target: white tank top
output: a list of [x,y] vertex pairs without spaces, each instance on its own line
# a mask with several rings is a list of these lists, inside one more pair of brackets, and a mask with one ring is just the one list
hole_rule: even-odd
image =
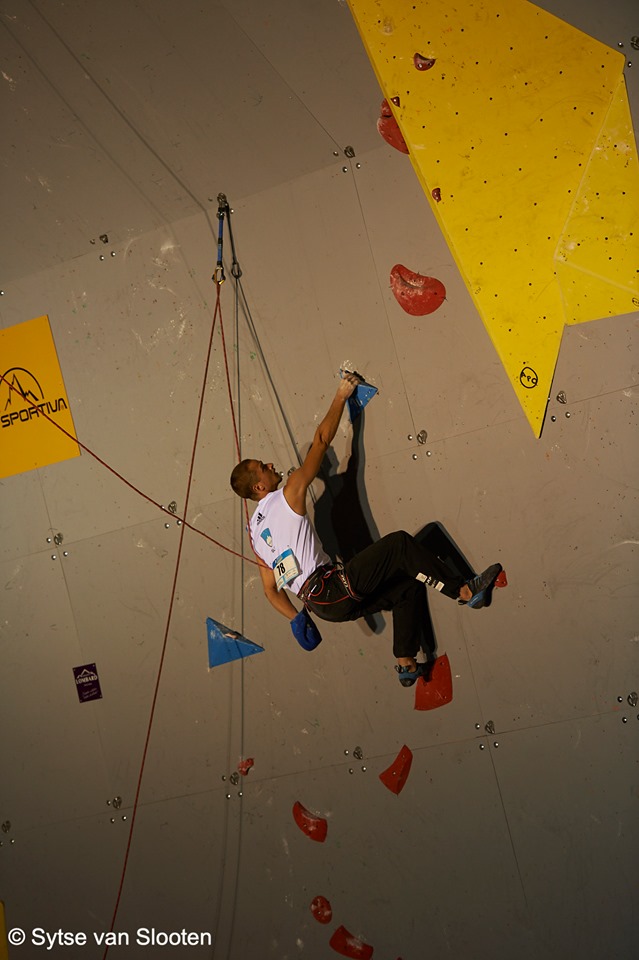
[[278,560],[287,550],[291,550],[300,573],[286,584],[287,589],[297,594],[308,577],[322,564],[330,563],[331,559],[323,549],[308,516],[300,516],[290,507],[285,498],[283,489],[268,494],[260,501],[250,521],[250,530],[254,550],[258,555],[270,568],[274,568]]

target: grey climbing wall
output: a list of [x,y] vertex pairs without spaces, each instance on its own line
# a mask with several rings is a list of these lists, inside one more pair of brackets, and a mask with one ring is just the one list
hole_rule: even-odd
[[[637,574],[637,313],[566,328],[542,437],[535,440],[405,156],[388,146],[375,130],[381,96],[346,4],[337,0],[197,3],[1,0],[4,216],[0,247],[0,331],[48,315],[82,456],[1,479],[1,673],[0,890],[7,930],[23,929],[27,943],[10,947],[10,957],[103,957],[109,931],[123,943],[108,956],[162,957],[163,935],[181,939],[171,956],[217,960],[324,960],[340,942],[355,956],[409,960],[426,956],[552,960],[632,957],[637,835],[639,708],[627,700],[639,688]],[[298,648],[286,623],[265,601],[228,476],[236,460],[232,407],[243,455],[273,461],[286,473],[303,455],[347,364],[379,389],[354,433],[345,415],[326,476],[313,487],[319,527],[335,543],[354,519],[353,501],[336,512],[331,499],[352,463],[366,537],[440,521],[475,568],[500,559],[509,579],[487,611],[471,611],[433,594],[430,607],[439,649],[451,662],[453,699],[435,710],[419,711],[394,676],[389,618],[320,628],[325,641],[312,655]],[[546,8],[639,61],[630,43],[639,26],[629,0],[607,6],[556,0]],[[409,317],[393,298],[388,279],[394,263],[405,263],[444,282],[448,297],[431,316]],[[206,619],[211,616],[262,646],[265,652],[209,670]],[[216,261],[218,192],[228,195],[242,289],[233,282],[228,224],[224,236],[225,284],[210,282]],[[406,785],[397,796],[379,780],[405,744],[414,756]],[[80,703],[72,668],[96,664],[103,697]],[[328,823],[324,843],[307,837],[292,815],[296,801]],[[42,931],[88,937],[48,949]],[[625,72],[635,121],[639,107],[636,73]],[[316,896],[332,904],[328,924],[310,909]],[[2,384],[3,414],[13,397]]]

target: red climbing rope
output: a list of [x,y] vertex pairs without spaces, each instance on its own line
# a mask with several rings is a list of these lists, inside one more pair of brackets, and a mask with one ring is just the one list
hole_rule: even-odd
[[[202,530],[192,525],[184,518],[170,511],[131,482],[75,436],[58,423],[35,403],[23,394],[0,373],[0,382],[4,382],[10,390],[18,394],[27,404],[38,410],[38,415],[43,417],[47,420],[57,429],[78,445],[83,451],[89,455],[141,497],[155,506],[173,519],[179,520],[183,526],[191,530],[232,555],[257,565],[256,561],[234,550],[220,542]],[[233,413],[233,423],[236,446],[238,445],[237,432],[235,425],[235,418]],[[218,302],[216,306],[216,313],[218,312],[219,300],[219,286],[218,289]],[[215,327],[215,315],[214,313],[213,331]],[[221,308],[219,312],[221,324]],[[227,379],[228,377],[228,364],[227,366]],[[231,410],[233,410],[231,399]]]
[[[184,527],[182,527],[177,556],[174,576],[165,631],[147,731],[132,812],[128,840],[116,902],[109,932],[113,932],[119,908],[128,862],[137,812],[140,793],[154,716],[167,646],[181,560],[184,537]],[[192,452],[185,501],[185,513],[187,512],[199,435],[214,332],[218,314],[221,322],[220,287],[218,283],[216,302],[208,348]],[[109,946],[107,946],[103,955],[103,960],[108,956]]]
[[[131,816],[127,845],[109,933],[114,931],[121,900],[127,870],[153,722],[163,670],[179,575],[185,530],[190,529],[230,554],[255,565],[260,565],[258,561],[233,550],[163,506],[127,479],[85,444],[68,431],[0,374],[0,382],[4,383],[42,416],[133,491],[171,517],[182,523],[167,617],[160,658]],[[191,489],[213,341],[216,323],[219,316],[227,384],[235,444],[238,460],[241,456],[239,435],[234,408],[220,299],[221,282],[217,282],[217,294],[208,347],[185,498],[184,514],[188,513],[188,506]],[[245,501],[244,508],[250,540],[253,547],[250,533],[248,509]],[[109,950],[107,944],[102,959],[106,960]]]

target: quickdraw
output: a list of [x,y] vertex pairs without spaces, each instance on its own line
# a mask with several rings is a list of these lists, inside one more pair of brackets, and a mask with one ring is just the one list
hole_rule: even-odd
[[218,205],[217,217],[219,222],[218,229],[217,256],[217,262],[212,279],[219,287],[226,279],[224,272],[223,259],[223,226],[225,216],[228,222],[229,235],[231,243],[232,257],[231,273],[235,280],[240,279],[242,272],[236,256],[234,241],[231,224],[231,210],[226,195],[220,192],[217,197]]

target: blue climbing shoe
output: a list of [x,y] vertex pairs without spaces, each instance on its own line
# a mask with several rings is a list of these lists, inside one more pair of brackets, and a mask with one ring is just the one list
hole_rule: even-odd
[[471,590],[472,596],[469,601],[461,601],[474,609],[478,609],[490,606],[492,598],[492,592],[497,578],[502,570],[501,564],[497,563],[489,567],[480,574],[467,581],[466,584]]
[[397,671],[400,684],[405,687],[412,686],[418,678],[426,675],[428,670],[428,664],[418,662],[416,671],[412,671],[406,666],[395,665],[395,670]]

